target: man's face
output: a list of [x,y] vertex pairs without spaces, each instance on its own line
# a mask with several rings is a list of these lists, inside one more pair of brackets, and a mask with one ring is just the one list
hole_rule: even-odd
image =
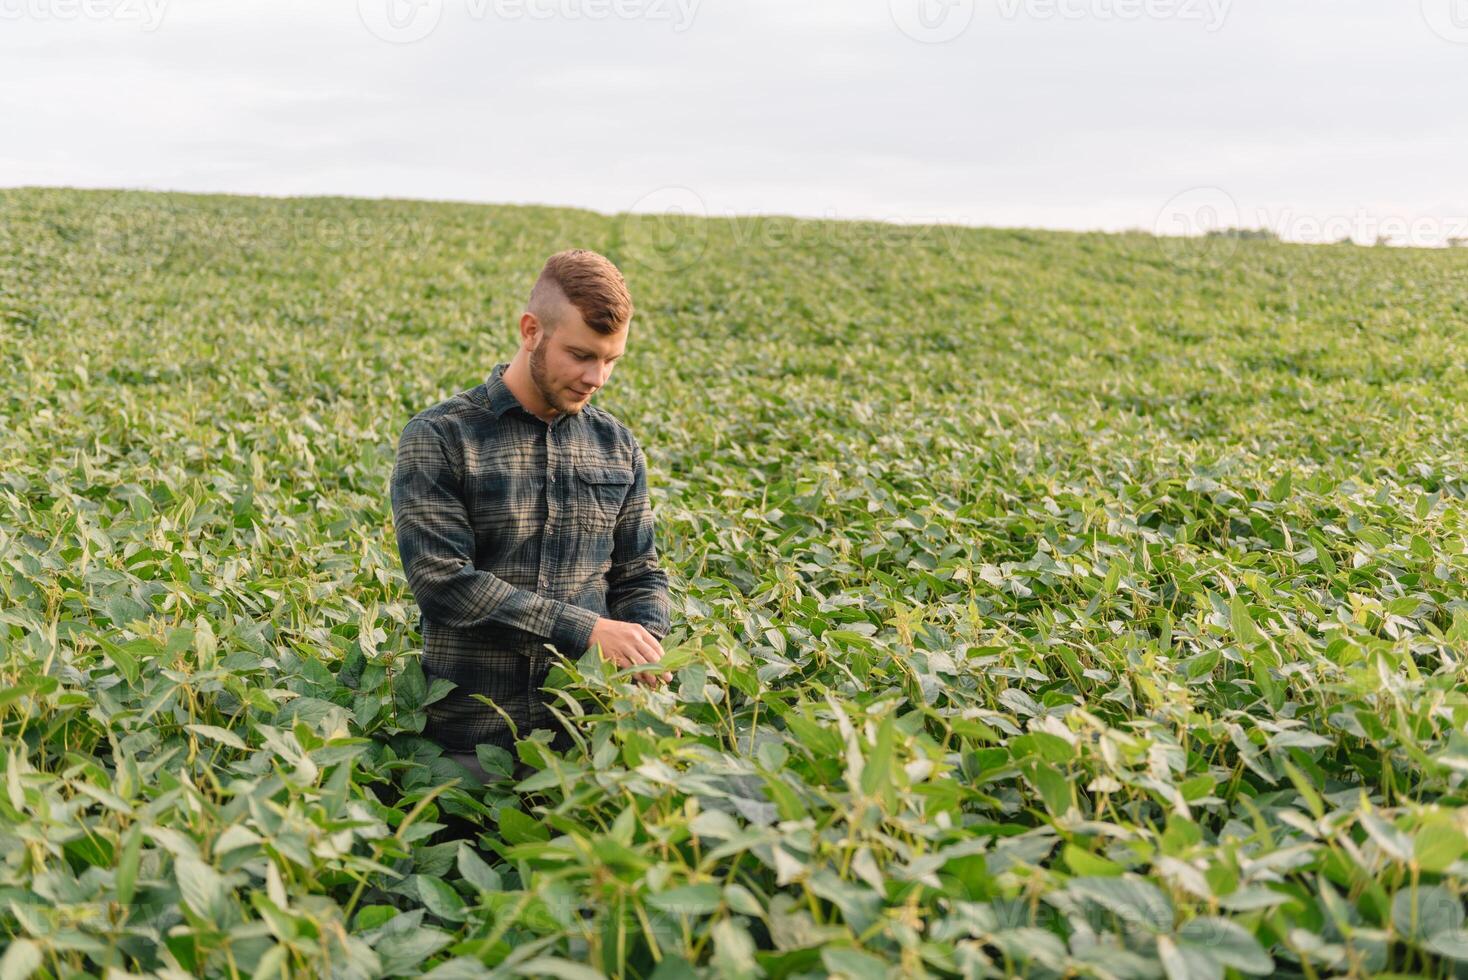
[[563,312],[560,324],[548,333],[542,324],[537,332],[536,346],[532,347],[528,359],[531,379],[547,404],[561,414],[574,415],[589,402],[590,397],[607,382],[617,359],[621,357],[625,349],[628,331],[626,327],[612,335],[604,335],[587,326],[573,305]]

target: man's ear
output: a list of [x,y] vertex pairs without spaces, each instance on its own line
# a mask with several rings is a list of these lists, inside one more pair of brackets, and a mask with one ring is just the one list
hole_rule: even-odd
[[535,338],[540,329],[539,321],[535,314],[527,311],[522,314],[519,325],[522,345],[529,349],[533,348],[535,344]]

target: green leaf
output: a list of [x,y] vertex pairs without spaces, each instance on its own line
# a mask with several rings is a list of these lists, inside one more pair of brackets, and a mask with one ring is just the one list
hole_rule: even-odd
[[443,919],[456,922],[464,920],[466,916],[464,902],[455,890],[448,884],[440,879],[419,874],[414,876],[414,882],[425,907],[433,914]]
[[394,691],[400,710],[411,713],[423,707],[428,691],[428,684],[420,662],[417,658],[408,658],[396,678]]
[[434,678],[420,705],[425,707],[441,700],[459,686],[447,678]]
[[117,901],[123,907],[129,906],[133,899],[140,862],[141,850],[143,841],[142,824],[136,821],[130,827],[124,839],[115,877]]
[[1176,942],[1172,936],[1163,935],[1157,937],[1158,955],[1168,980],[1223,980],[1224,970],[1220,964],[1197,948],[1189,944]]
[[606,980],[605,975],[600,971],[572,961],[553,956],[540,956],[516,964],[516,972],[524,976],[557,978],[557,980]]
[[1438,955],[1461,962],[1468,962],[1468,931],[1461,929],[1455,929],[1434,934],[1422,942],[1423,947]]
[[175,859],[175,870],[181,894],[186,905],[202,919],[216,925],[221,924],[228,888],[223,878],[214,868],[198,859],[188,855],[182,855]]
[[462,877],[481,892],[497,893],[503,890],[500,875],[488,865],[468,843],[460,842],[457,854],[457,866]]
[[732,883],[724,886],[723,893],[724,900],[732,910],[741,914],[762,918],[765,918],[766,911],[754,894],[747,888],[739,884]]
[[1071,781],[1055,767],[1047,763],[1031,760],[1022,767],[1026,777],[1038,792],[1047,810],[1053,815],[1059,817],[1066,815],[1074,805],[1073,787]]
[[1281,475],[1271,487],[1268,494],[1270,500],[1277,503],[1286,500],[1292,492],[1292,473],[1287,470]]
[[756,945],[745,927],[731,919],[724,918],[714,923],[709,932],[715,944],[711,963],[718,976],[732,980],[746,980],[760,976],[762,972],[755,958]]
[[870,797],[886,797],[892,787],[892,774],[895,752],[895,739],[894,716],[889,713],[879,724],[874,745],[863,767],[861,777],[861,787],[864,794]]
[[1090,853],[1072,844],[1067,844],[1063,851],[1065,863],[1077,876],[1110,877],[1120,876],[1125,870],[1123,866],[1104,857]]
[[359,644],[353,644],[342,661],[338,673],[338,681],[344,686],[354,690],[359,688],[361,679],[367,665],[367,660]]
[[1384,820],[1373,811],[1363,810],[1359,816],[1360,822],[1372,840],[1390,857],[1402,863],[1408,863],[1412,858],[1413,846],[1411,840],[1394,825]]
[[31,940],[26,938],[12,939],[0,960],[0,980],[26,980],[42,966],[43,954],[41,947]]
[[247,749],[246,743],[235,733],[227,729],[211,725],[194,723],[186,726],[188,730],[202,736],[222,743],[232,748],[243,750]]
[[140,675],[140,664],[139,651],[140,647],[144,649],[151,647],[150,641],[132,641],[120,645],[98,637],[98,642],[109,659],[128,682],[131,685],[136,685]]
[[1230,604],[1230,622],[1234,633],[1239,642],[1250,645],[1259,644],[1265,642],[1266,638],[1256,625],[1247,605],[1241,596],[1236,593],[1232,598]]
[[358,909],[353,920],[353,928],[356,933],[366,932],[377,928],[398,915],[399,911],[396,907],[388,905],[367,905]]
[[1112,560],[1109,564],[1108,570],[1099,593],[1104,596],[1109,596],[1115,591],[1123,573],[1123,564],[1117,560]]
[[548,829],[522,812],[511,807],[502,807],[498,812],[498,823],[503,841],[512,845],[549,840],[550,835]]
[[1416,863],[1422,870],[1434,873],[1442,873],[1461,858],[1468,849],[1468,838],[1454,827],[1444,823],[1431,823],[1418,829],[1413,838],[1413,852]]
[[1121,877],[1085,877],[1072,879],[1065,888],[1068,892],[1095,903],[1116,915],[1128,927],[1154,932],[1170,932],[1173,926],[1174,914],[1171,901],[1152,883],[1132,875]]
[[1304,800],[1312,815],[1318,820],[1322,818],[1325,812],[1323,802],[1308,778],[1295,766],[1288,761],[1283,761],[1283,767],[1291,781]]
[[657,967],[647,980],[699,980],[699,974],[688,960],[674,953],[665,953]]
[[127,628],[134,623],[146,623],[152,608],[124,595],[117,595],[107,599],[103,605],[104,611],[114,627],[119,630]]
[[1178,790],[1187,802],[1192,803],[1210,795],[1217,788],[1217,783],[1213,776],[1205,772],[1184,781],[1178,785]]
[[1465,917],[1461,899],[1451,891],[1439,885],[1403,889],[1393,896],[1391,915],[1393,926],[1403,936],[1416,940],[1457,930],[1463,926]]
[[1182,660],[1182,664],[1186,677],[1190,680],[1196,680],[1211,675],[1221,659],[1221,651],[1213,648]]
[[864,932],[877,920],[883,903],[881,896],[866,886],[844,880],[829,869],[820,869],[809,877],[809,887],[814,894],[833,903],[841,912],[844,920],[858,935]]
[[719,909],[722,898],[722,890],[719,884],[714,882],[687,885],[650,895],[647,900],[648,904],[663,911],[678,915],[698,916],[711,914]]
[[1307,532],[1307,536],[1315,549],[1316,561],[1328,576],[1334,577],[1337,572],[1337,567],[1331,555],[1329,547],[1323,535],[1318,531],[1312,529]]
[[1264,976],[1271,975],[1275,972],[1275,962],[1254,935],[1232,920],[1207,916],[1192,919],[1179,930],[1178,940],[1199,951],[1220,965],[1245,973]]
[[858,980],[887,980],[889,970],[885,961],[855,948],[840,946],[828,946],[821,950],[821,961],[828,973]]
[[[399,932],[386,935],[377,940],[374,947],[381,960],[382,976],[395,976],[403,974],[416,975],[418,969],[428,958],[453,943],[453,936],[438,929],[419,927],[407,932]],[[423,915],[420,909],[416,915]]]

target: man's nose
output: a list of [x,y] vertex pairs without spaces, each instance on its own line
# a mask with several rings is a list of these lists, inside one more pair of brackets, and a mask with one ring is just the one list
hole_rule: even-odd
[[600,388],[605,383],[611,372],[611,365],[594,366],[583,377],[583,386],[588,390]]

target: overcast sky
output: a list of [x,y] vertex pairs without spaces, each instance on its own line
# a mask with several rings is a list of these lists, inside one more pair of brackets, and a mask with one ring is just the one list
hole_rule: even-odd
[[1388,238],[1431,245],[1468,232],[1468,0],[247,0],[0,0],[0,185],[120,187],[281,195],[320,194],[576,205],[609,213],[683,208],[715,216],[756,213],[1081,229],[1145,228],[1171,234],[1222,224],[1269,227],[1292,240]]

